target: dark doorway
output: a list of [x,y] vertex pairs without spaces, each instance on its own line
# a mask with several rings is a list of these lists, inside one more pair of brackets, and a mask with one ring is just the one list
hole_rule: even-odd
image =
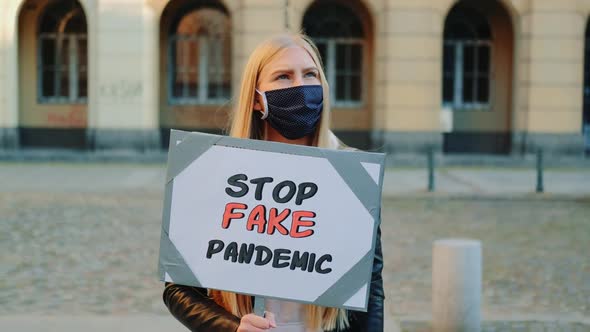
[[477,2],[469,1],[460,1],[451,8],[445,20],[443,48],[442,75],[442,107],[452,112],[452,130],[444,135],[443,151],[447,153],[467,153],[506,154],[510,152],[511,142],[511,119],[513,36],[512,20],[509,13],[498,1],[482,0]]

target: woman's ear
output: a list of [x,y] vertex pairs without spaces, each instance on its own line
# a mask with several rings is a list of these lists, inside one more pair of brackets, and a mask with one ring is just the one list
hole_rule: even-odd
[[262,104],[259,99],[261,97],[257,94],[255,94],[254,99],[253,106],[253,110],[257,111],[264,112],[262,105]]

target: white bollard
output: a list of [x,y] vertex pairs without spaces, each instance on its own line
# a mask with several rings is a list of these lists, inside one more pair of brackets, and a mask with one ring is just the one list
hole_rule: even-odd
[[434,332],[456,332],[460,331],[477,332],[481,331],[481,313],[480,309],[482,276],[482,258],[480,241],[464,239],[444,239],[435,241],[433,247],[432,294],[432,307],[433,315],[432,326]]

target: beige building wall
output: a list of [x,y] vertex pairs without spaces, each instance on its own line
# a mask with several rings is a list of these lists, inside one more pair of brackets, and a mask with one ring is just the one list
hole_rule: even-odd
[[531,2],[529,11],[521,14],[521,34],[522,51],[519,58],[519,82],[520,96],[518,100],[519,113],[516,129],[521,136],[516,139],[523,146],[523,150],[533,150],[539,148],[577,152],[581,152],[583,143],[581,134],[583,98],[583,77],[585,30],[588,14],[588,2],[535,0]]
[[16,23],[19,4],[16,0],[0,2],[0,149],[13,149],[18,147],[18,137],[17,133],[18,121],[18,104],[17,99],[18,89],[15,83],[18,76],[18,69],[15,64],[17,59],[17,47],[16,40],[17,28]]
[[386,1],[382,12],[380,38],[381,45],[377,54],[378,63],[382,69],[376,84],[382,89],[383,98],[377,101],[376,118],[380,120],[375,124],[375,128],[381,135],[378,145],[383,145],[387,151],[400,152],[408,152],[427,149],[433,146],[439,146],[441,141],[439,118],[441,99],[440,86],[442,42],[441,38],[444,21],[442,14],[444,4],[440,1],[421,1],[404,0],[400,1]]
[[93,31],[95,51],[91,53],[96,70],[94,77],[94,96],[90,102],[91,107],[90,122],[93,143],[96,148],[126,148],[149,149],[159,146],[158,109],[154,96],[157,79],[152,73],[157,63],[155,24],[156,24],[155,13],[143,0],[98,0],[95,6],[97,21]]
[[[21,10],[24,0],[0,0],[0,147],[17,146],[17,127],[76,129],[87,130],[88,148],[126,148],[143,149],[158,147],[163,129],[176,128],[219,130],[225,127],[232,104],[179,106],[168,103],[166,54],[167,34],[163,32],[170,23],[164,12],[180,4],[181,0],[81,0],[87,19],[89,58],[88,103],[84,105],[44,105],[37,102],[36,37],[36,14],[47,0],[36,1],[33,9]],[[558,152],[578,153],[582,151],[582,103],[584,48],[584,34],[590,9],[590,0],[499,0],[509,15],[512,33],[503,18],[492,15],[490,22],[497,35],[511,35],[512,41],[495,47],[503,51],[498,55],[492,104],[502,112],[478,112],[454,114],[454,130],[481,132],[500,131],[512,134],[512,152],[528,152],[542,146]],[[456,2],[451,0],[352,0],[367,33],[367,47],[364,56],[363,88],[366,93],[361,108],[333,109],[333,128],[341,132],[365,133],[372,139],[372,147],[391,152],[412,152],[441,147],[444,141],[440,117],[442,105],[442,49],[445,17]],[[231,52],[232,98],[237,95],[243,67],[251,51],[260,41],[273,34],[287,30],[301,30],[302,19],[313,0],[289,1],[290,8],[285,8],[285,2],[274,0],[221,0],[231,19]]]

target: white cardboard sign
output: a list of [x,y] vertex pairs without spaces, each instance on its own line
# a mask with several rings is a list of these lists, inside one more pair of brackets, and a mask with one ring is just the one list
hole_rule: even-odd
[[160,254],[160,276],[164,281],[267,297],[366,311],[376,233],[378,225],[383,171],[383,155],[379,154],[348,151],[336,151],[204,134],[172,131],[169,157],[167,183]]

